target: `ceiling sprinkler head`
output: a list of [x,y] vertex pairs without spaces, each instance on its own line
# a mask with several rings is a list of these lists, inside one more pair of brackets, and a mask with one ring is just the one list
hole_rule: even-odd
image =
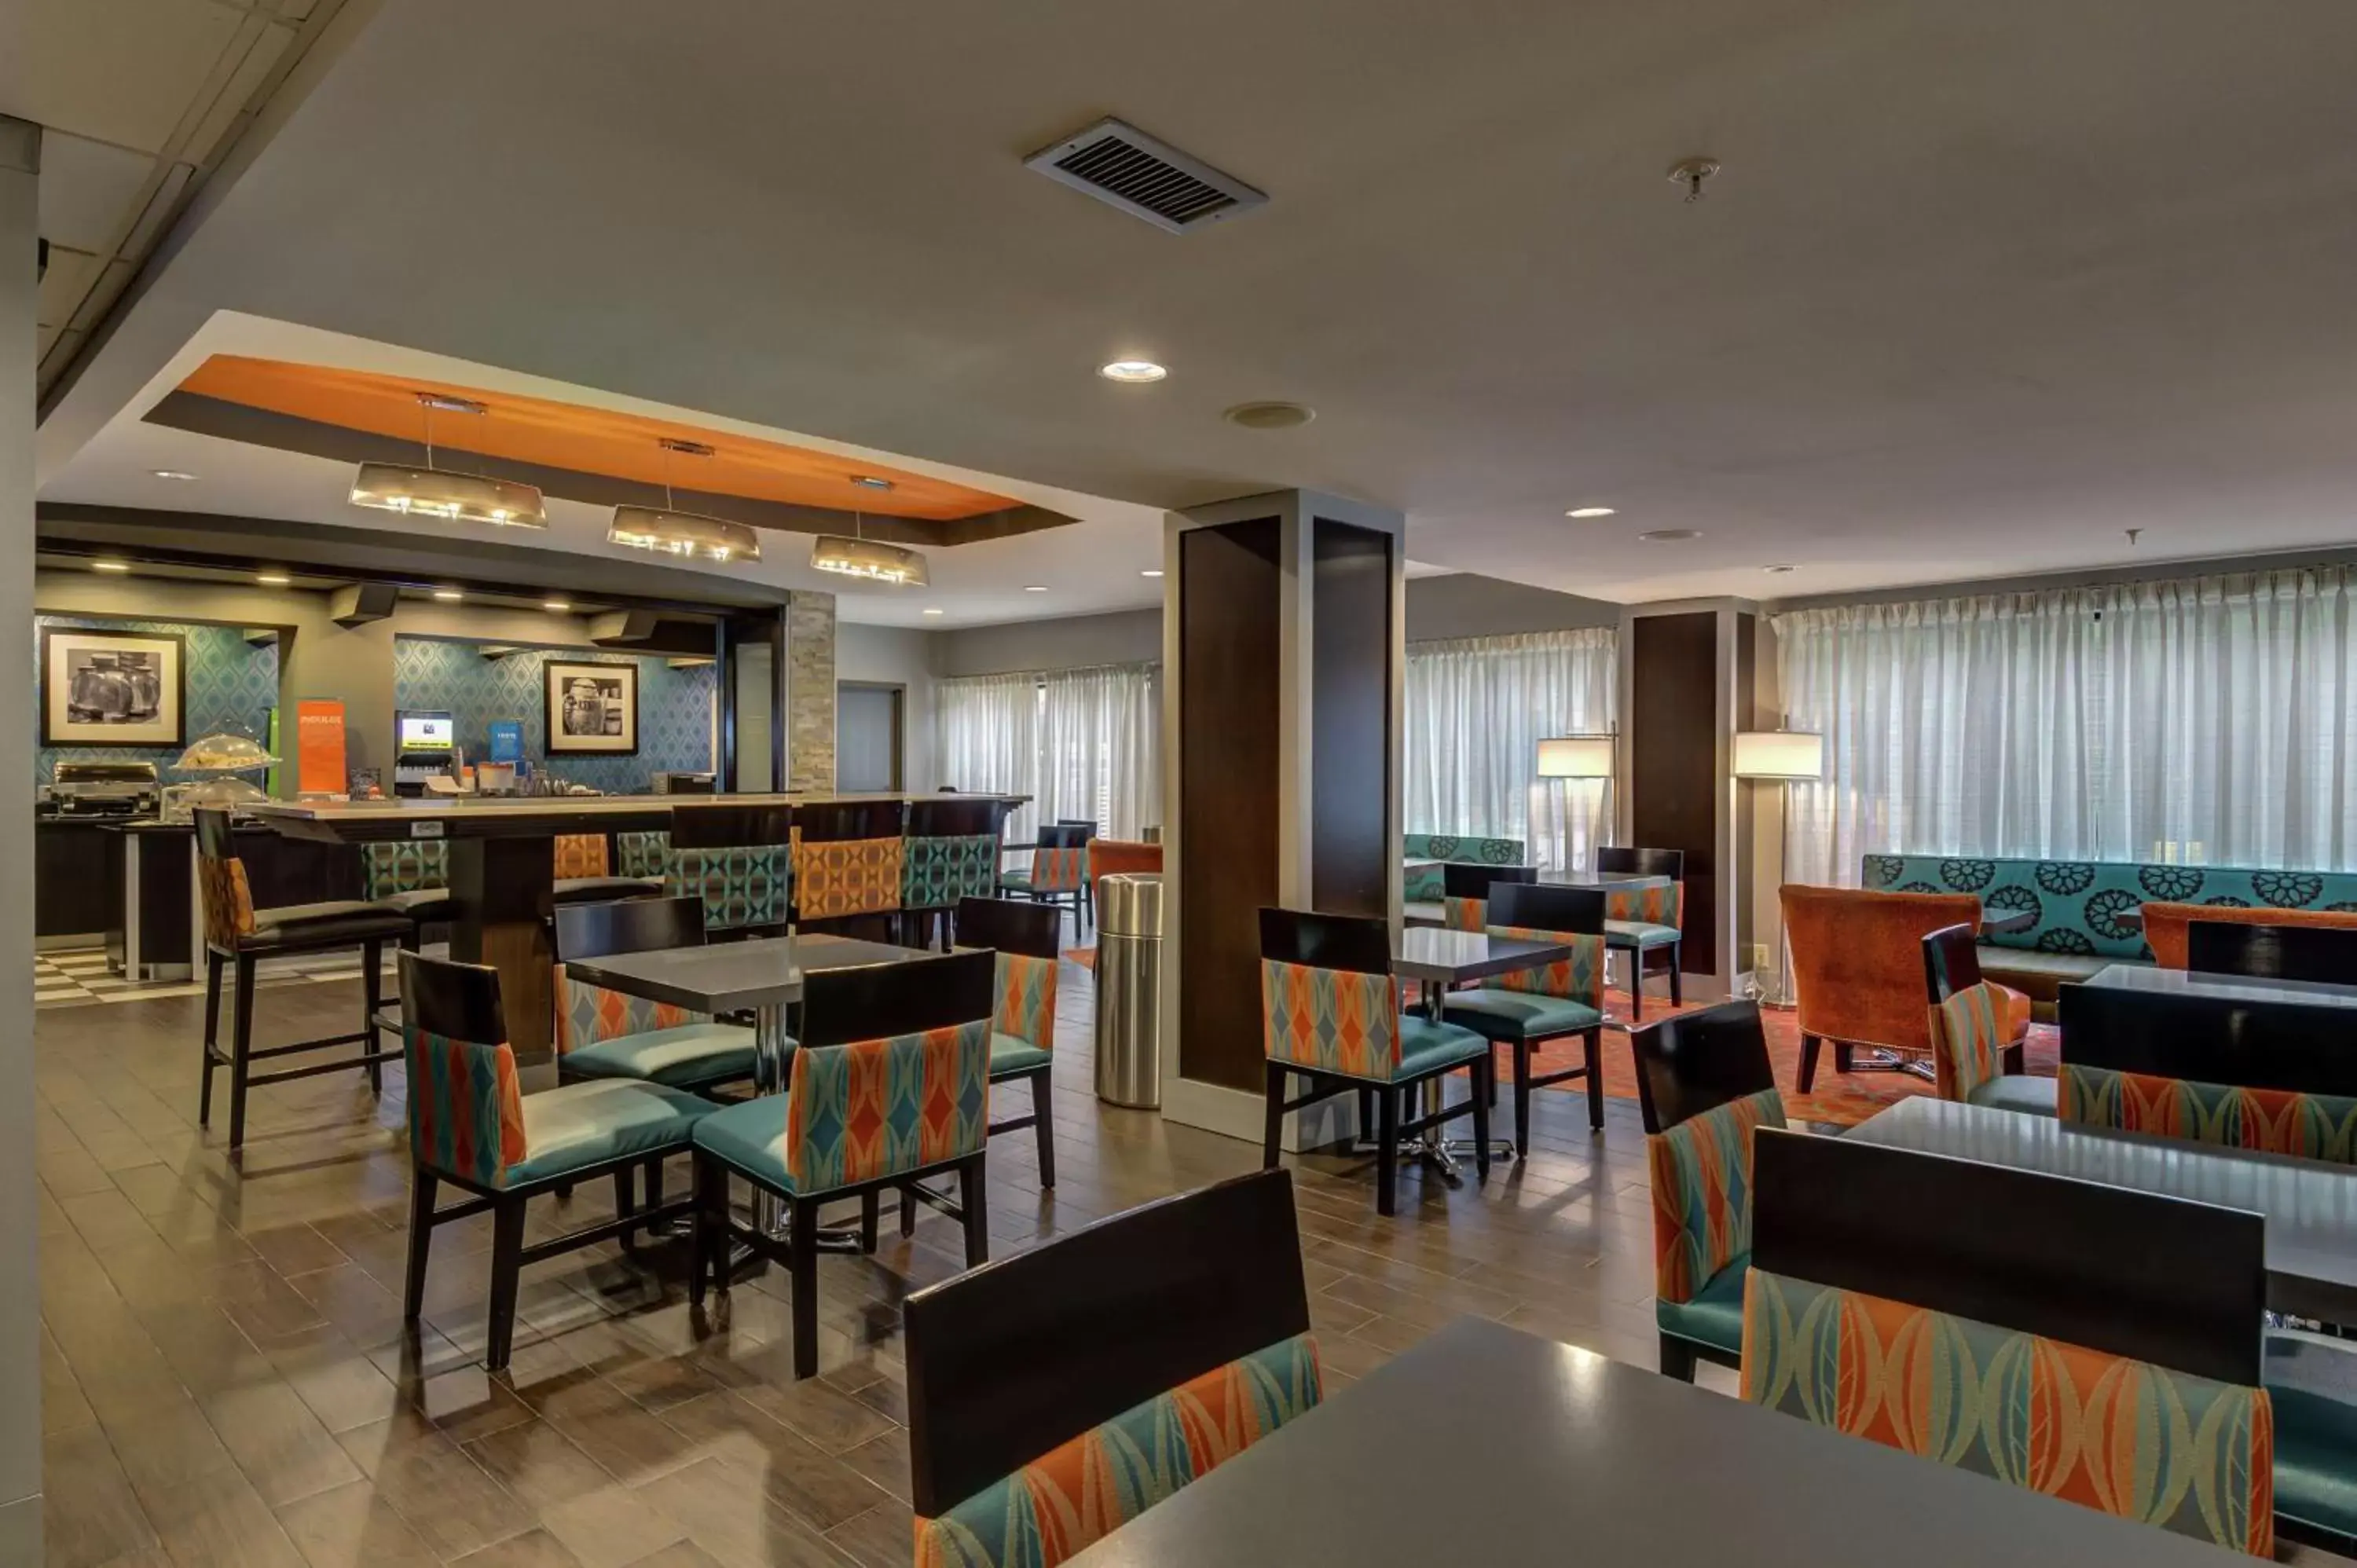
[[1698,156],[1684,159],[1673,166],[1667,176],[1672,182],[1683,186],[1686,191],[1684,201],[1690,205],[1701,199],[1706,181],[1719,171],[1721,165],[1715,159]]

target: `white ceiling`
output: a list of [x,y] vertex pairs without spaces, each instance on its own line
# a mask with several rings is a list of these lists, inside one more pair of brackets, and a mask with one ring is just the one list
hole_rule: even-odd
[[[1609,598],[1812,593],[2086,566],[2145,560],[2349,542],[2357,509],[2357,10],[2338,0],[2279,0],[2261,13],[2212,1],[1695,0],[1675,6],[1431,5],[1410,0],[1047,0],[1018,6],[707,0],[688,10],[625,0],[405,0],[383,7],[178,253],[42,431],[44,496],[91,499],[114,481],[81,452],[224,308],[1149,509],[1299,483],[1405,509],[1419,559]],[[1023,170],[1025,153],[1114,112],[1269,192],[1268,207],[1203,233],[1171,237]],[[1288,434],[1233,430],[1219,411],[1263,397],[1306,400],[1320,417]],[[1704,202],[1684,206],[1663,171],[1695,152],[1726,163]],[[1172,366],[1158,387],[1113,387],[1091,368],[1133,352]],[[1637,532],[1698,528],[1694,543],[1645,545]],[[1601,523],[1562,517],[1588,501],[1621,509]]]

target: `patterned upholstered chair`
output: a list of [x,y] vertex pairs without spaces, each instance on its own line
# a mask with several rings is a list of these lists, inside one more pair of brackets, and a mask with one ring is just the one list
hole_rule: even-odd
[[905,918],[919,928],[917,940],[930,946],[935,926],[945,923],[963,898],[993,898],[998,891],[1000,843],[999,832],[1006,808],[997,800],[951,796],[916,800],[909,802],[900,902]]
[[[1261,982],[1267,1069],[1264,1169],[1277,1166],[1284,1116],[1338,1094],[1370,1090],[1377,1112],[1377,1206],[1380,1215],[1394,1214],[1398,1141],[1469,1113],[1474,1122],[1478,1176],[1488,1176],[1489,1109],[1494,1088],[1494,1060],[1489,1042],[1469,1029],[1404,1013],[1401,982],[1390,972],[1391,938],[1387,920],[1265,908],[1260,911]],[[1468,1101],[1405,1124],[1401,1119],[1403,1098],[1425,1083],[1462,1069],[1471,1071],[1472,1091]],[[1291,1079],[1298,1076],[1309,1086],[1299,1099],[1286,1099]]]
[[2346,1011],[2287,999],[2258,1008],[2233,994],[2176,994],[2073,984],[2061,988],[2061,1058],[2059,1115],[2066,1122],[2341,1164],[2357,1164],[2357,1052],[2349,1048]]
[[[2274,1533],[2274,1409],[2261,1383],[2261,1316],[2266,1297],[2262,1217],[2126,1188],[1841,1139],[1762,1129],[1753,1153],[1754,1245],[1745,1303],[1741,1391],[1749,1402],[1979,1475],[2259,1557],[2271,1555]],[[1931,1214],[1976,1216],[1975,1224],[1924,1225]]]
[[1487,904],[1493,883],[1536,883],[1537,868],[1448,863],[1442,865],[1444,921],[1447,929],[1475,932],[1485,930],[1488,924]]
[[900,800],[834,801],[795,808],[793,821],[794,908],[798,929],[858,931],[880,937],[897,934],[904,880],[906,807]]
[[612,874],[608,835],[604,833],[557,835],[554,841],[554,901],[560,905],[655,897],[661,893],[660,881]]
[[[828,1201],[861,1199],[864,1247],[874,1249],[877,1197],[931,1176],[955,1173],[968,1265],[987,1258],[987,1226],[983,1187],[991,1025],[996,1001],[994,954],[977,950],[905,963],[807,974],[801,1045],[791,1058],[790,1090],[730,1105],[698,1122],[695,1134],[698,1204],[691,1300],[700,1305],[710,1278],[726,1290],[730,1238],[784,1263],[791,1275],[794,1376],[808,1379],[818,1370],[816,1298],[819,1209]],[[726,1193],[732,1176],[777,1199],[789,1210],[789,1241],[733,1220]]]
[[[225,811],[199,809],[194,814],[196,862],[206,965],[206,994],[199,1124],[209,1125],[216,1069],[230,1069],[230,1148],[234,1154],[243,1144],[248,1090],[253,1087],[362,1068],[374,1092],[382,1090],[382,1063],[398,1053],[379,1047],[382,957],[386,947],[414,944],[415,928],[408,912],[393,905],[361,900],[339,900],[256,910],[244,866],[236,853],[231,819]],[[256,966],[264,958],[356,948],[361,954],[363,1002],[360,1031],[257,1049],[253,1041]],[[315,1052],[346,1044],[361,1046],[359,1055],[259,1073],[251,1070],[255,1060]],[[219,1016],[225,970],[234,972],[232,1041],[225,1053],[219,1043]]]
[[[402,953],[399,974],[408,1085],[407,1119],[413,1161],[411,1215],[404,1317],[414,1323],[421,1310],[434,1227],[489,1211],[492,1218],[491,1277],[485,1366],[495,1372],[509,1364],[520,1270],[524,1263],[628,1234],[650,1220],[684,1214],[687,1204],[634,1211],[630,1201],[630,1172],[687,1148],[693,1128],[713,1108],[693,1094],[657,1084],[616,1079],[586,1079],[527,1096],[521,1093],[513,1053],[507,1043],[496,971]],[[532,1197],[604,1175],[615,1176],[619,1211],[615,1219],[524,1246],[526,1205]],[[470,1201],[437,1208],[438,1190],[445,1182],[474,1196]]]
[[2331,984],[2357,984],[2357,928],[2309,923],[2290,924],[2216,921],[2205,918],[2190,922],[2187,929],[2187,967],[2193,972]]
[[648,881],[659,891],[663,884],[670,841],[669,831],[658,830],[617,831],[612,836],[617,864],[620,875]]
[[[1028,1081],[1030,1113],[991,1121],[988,1130],[992,1136],[1029,1129],[1035,1131],[1041,1187],[1051,1189],[1055,1186],[1051,1109],[1051,1056],[1056,1015],[1060,918],[1053,908],[1018,901],[968,898],[956,910],[956,930],[961,946],[994,949],[996,1003],[993,1016],[989,1080],[993,1086]],[[903,1208],[904,1230],[910,1212]]]
[[567,976],[567,961],[702,944],[704,908],[699,898],[646,898],[559,908],[554,916],[557,961],[554,969],[555,1038],[559,1079],[614,1078],[648,1081],[702,1094],[752,1077],[755,1049],[753,1030],[675,1006],[606,989]]
[[1028,865],[1009,868],[1000,874],[1001,890],[1051,904],[1071,903],[1076,932],[1082,919],[1082,901],[1087,886],[1087,845],[1094,832],[1090,826],[1077,824],[1050,824],[1039,828],[1038,844]]
[[1601,845],[1595,852],[1596,870],[1601,874],[1658,877],[1665,880],[1633,888],[1609,890],[1607,894],[1607,950],[1629,954],[1631,1019],[1641,1020],[1645,974],[1653,954],[1665,952],[1672,1004],[1682,1005],[1681,960],[1684,851]]
[[1670,1017],[1631,1032],[1644,1128],[1653,1213],[1659,1365],[1663,1373],[1691,1382],[1697,1359],[1731,1367],[1740,1365],[1744,1284],[1751,1242],[1750,1174],[1754,1129],[1786,1125],[1757,1003],[1740,1001]]
[[791,829],[786,807],[721,802],[675,806],[663,854],[664,897],[697,897],[704,902],[706,935],[782,935],[791,918]]
[[[1499,883],[1491,886],[1486,906],[1491,935],[1568,941],[1574,956],[1556,963],[1498,976],[1483,985],[1452,991],[1441,1000],[1446,1021],[1510,1047],[1513,1071],[1515,1148],[1528,1149],[1532,1091],[1578,1078],[1586,1081],[1591,1129],[1600,1131],[1603,1124],[1600,1044],[1605,961],[1603,895],[1599,890],[1527,883]],[[1583,1064],[1534,1079],[1531,1061],[1534,1050],[1551,1041],[1576,1036],[1582,1039]]]
[[409,947],[420,946],[425,926],[449,922],[454,917],[454,908],[447,886],[447,840],[376,842],[361,844],[363,898],[398,908],[411,919],[414,929]]
[[1930,1004],[1929,1032],[1932,1047],[1935,1086],[1943,1098],[2036,1114],[2054,1115],[2056,1090],[2052,1082],[2025,1073],[2025,1039],[2032,1011],[2029,996],[1981,978],[1974,927],[1957,924],[1931,933],[1921,940]]
[[[1067,1560],[1318,1403],[1323,1385],[1308,1316],[1289,1173],[1262,1172],[1126,1211],[910,1295],[905,1305],[911,1487],[917,1568],[1039,1568]],[[1022,1399],[1006,1398],[1008,1368],[1021,1367]]]

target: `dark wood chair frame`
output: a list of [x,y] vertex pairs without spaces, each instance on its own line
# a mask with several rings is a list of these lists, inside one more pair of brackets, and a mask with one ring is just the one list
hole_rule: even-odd
[[[1977,930],[1973,925],[1959,923],[1927,934],[1922,940],[1928,996],[1931,1005],[1937,1006],[1959,993],[1983,983],[1977,957]],[[2002,1071],[2009,1077],[2026,1074],[2026,1040],[2006,1047],[2001,1053]]]
[[[1684,851],[1626,846],[1598,846],[1594,852],[1596,870],[1601,875],[1663,876],[1683,883]],[[1607,932],[1607,950],[1630,954],[1630,989],[1632,1022],[1641,1020],[1648,952],[1667,952],[1672,1005],[1682,1005],[1682,937],[1664,947],[1641,949],[1630,942],[1617,942]]]
[[[676,1149],[652,1155],[640,1153],[566,1171],[562,1176],[501,1187],[488,1187],[449,1172],[434,1170],[412,1158],[410,1220],[403,1304],[404,1324],[415,1324],[421,1314],[434,1228],[489,1212],[494,1223],[485,1366],[490,1372],[504,1369],[510,1362],[520,1275],[523,1266],[607,1240],[624,1240],[646,1223],[687,1217],[693,1205],[686,1198],[638,1210],[632,1201],[632,1172],[643,1165],[658,1191],[661,1162]],[[398,961],[404,1014],[435,1034],[482,1043],[497,1042],[506,1036],[495,970],[403,952]],[[528,1201],[605,1176],[615,1181],[617,1217],[528,1245],[523,1242]],[[445,1183],[470,1195],[467,1201],[437,1208],[439,1189]]]
[[[834,801],[795,807],[792,820],[801,843],[807,844],[906,837],[908,808],[904,802],[896,800]],[[903,930],[903,913],[899,905],[900,890],[895,887],[892,908],[813,919],[802,915],[800,907],[802,887],[798,871],[792,887],[794,922],[799,932],[840,934],[887,942],[897,941]]]
[[[1604,1122],[1601,1051],[1602,1022],[1585,1029],[1535,1036],[1488,1036],[1469,1012],[1460,1023],[1511,1048],[1512,1058],[1514,1149],[1519,1153],[1529,1149],[1532,1091],[1577,1079],[1585,1079],[1591,1131],[1601,1132]],[[1525,882],[1501,882],[1491,886],[1489,899],[1490,925],[1520,927],[1566,935],[1603,936],[1605,896],[1601,890]],[[1583,1065],[1533,1078],[1531,1068],[1534,1052],[1551,1041],[1577,1036],[1583,1041]]]
[[[877,1246],[881,1197],[932,1176],[955,1174],[959,1190],[955,1201],[921,1195],[962,1221],[968,1267],[988,1261],[988,1241],[985,1176],[985,1150],[813,1195],[793,1193],[716,1158],[700,1148],[696,1151],[694,1246],[690,1274],[691,1306],[701,1307],[708,1287],[726,1291],[739,1248],[785,1267],[790,1277],[794,1377],[804,1380],[817,1373],[817,1256],[823,1246],[819,1214],[823,1206],[856,1198],[862,1205],[857,1250],[871,1254]],[[995,954],[978,949],[898,964],[809,973],[804,980],[802,1050],[894,1036],[991,1017],[995,1000]],[[787,1217],[787,1234],[782,1240],[736,1219],[728,1200],[731,1176],[780,1201]]]
[[[723,798],[702,803],[673,807],[668,843],[673,849],[783,848],[790,846],[797,813],[784,805],[749,805]],[[787,920],[706,932],[706,940],[739,940],[786,935],[791,925],[791,886]]]
[[[1043,892],[1020,885],[1011,887],[1002,885],[1001,893],[1021,893],[1032,901],[1062,908],[1068,899],[1072,913],[1076,938],[1091,908],[1089,880],[1084,865],[1080,886],[1074,889]],[[1035,848],[1079,848],[1083,850],[1095,833],[1094,823],[1060,822],[1040,826]]]
[[2188,924],[2188,968],[2194,972],[2319,983],[2357,985],[2357,929],[2339,927],[2277,925],[2196,919]]
[[[996,800],[965,799],[953,796],[909,800],[905,832],[910,838],[977,837],[1000,835],[1010,807]],[[903,908],[900,945],[949,949],[954,939],[954,904]],[[992,898],[999,895],[996,860],[992,865]]]
[[[1476,1058],[1383,1082],[1336,1074],[1272,1058],[1266,1059],[1264,1170],[1278,1169],[1284,1116],[1342,1094],[1357,1094],[1362,1115],[1372,1100],[1376,1147],[1377,1209],[1384,1218],[1395,1215],[1399,1143],[1405,1138],[1427,1133],[1462,1116],[1473,1118],[1477,1181],[1486,1181],[1489,1172],[1490,1108],[1496,1093],[1494,1052],[1485,1051]],[[1285,962],[1362,973],[1389,974],[1391,946],[1388,922],[1379,917],[1346,917],[1264,908],[1259,911],[1262,957]],[[1462,1069],[1471,1079],[1469,1100],[1413,1120],[1402,1121],[1403,1094]],[[1305,1080],[1308,1090],[1297,1098],[1286,1098],[1292,1078]]]

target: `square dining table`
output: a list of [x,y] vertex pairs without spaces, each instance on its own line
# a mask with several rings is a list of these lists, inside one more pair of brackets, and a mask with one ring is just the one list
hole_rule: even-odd
[[[1450,986],[1557,962],[1571,957],[1574,950],[1567,942],[1414,926],[1394,931],[1391,969],[1394,975],[1419,982],[1426,1015],[1436,1023],[1441,1020],[1446,991]],[[1431,1161],[1451,1176],[1458,1174],[1458,1149],[1471,1147],[1471,1141],[1445,1139],[1436,1132],[1403,1145],[1402,1154]],[[1435,1114],[1442,1108],[1442,1078],[1428,1079],[1424,1088],[1425,1113]],[[1492,1139],[1491,1153],[1501,1158],[1512,1158],[1516,1153],[1511,1140]]]

